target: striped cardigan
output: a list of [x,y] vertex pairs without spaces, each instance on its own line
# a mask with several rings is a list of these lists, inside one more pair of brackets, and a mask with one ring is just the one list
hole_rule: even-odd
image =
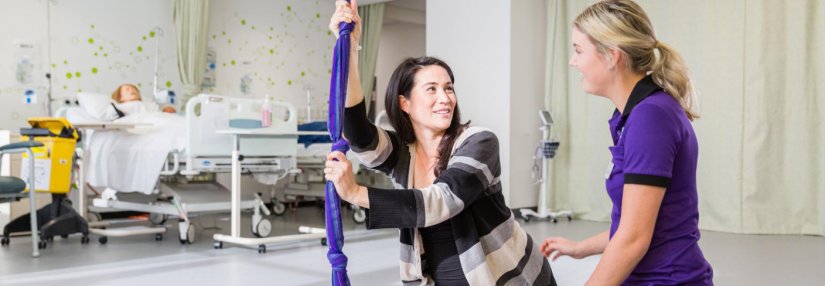
[[391,178],[395,186],[395,190],[368,188],[370,207],[367,211],[367,229],[390,228],[400,228],[401,256],[400,274],[404,285],[434,285],[432,278],[424,272],[427,257],[418,228],[428,227],[450,219],[461,265],[469,285],[556,285],[549,263],[538,250],[539,241],[534,241],[517,223],[501,192],[499,148],[497,136],[486,128],[470,127],[456,140],[448,166],[429,187],[418,189],[412,188],[415,159],[415,143],[404,143],[395,132],[384,130],[368,122],[364,102],[345,110],[344,135],[349,141],[352,150],[366,167],[383,172]]

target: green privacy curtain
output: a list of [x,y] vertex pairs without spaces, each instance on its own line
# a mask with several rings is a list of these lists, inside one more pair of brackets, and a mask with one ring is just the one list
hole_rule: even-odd
[[362,19],[362,31],[360,41],[362,48],[359,54],[359,74],[361,81],[361,85],[366,97],[366,110],[370,110],[371,101],[369,96],[372,92],[375,78],[375,73],[379,44],[379,39],[383,25],[384,11],[385,3],[379,3],[377,4],[367,5],[358,7],[358,12]]
[[181,98],[181,108],[185,107],[187,101],[201,92],[201,86],[206,68],[207,44],[209,9],[209,1],[195,0],[175,0],[173,3],[173,19],[175,27],[175,34],[177,63],[181,81],[183,85],[183,94]]

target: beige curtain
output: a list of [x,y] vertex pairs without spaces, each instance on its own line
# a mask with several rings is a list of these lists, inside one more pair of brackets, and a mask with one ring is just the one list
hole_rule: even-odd
[[375,73],[379,44],[379,40],[383,24],[384,8],[384,3],[368,5],[358,7],[358,12],[362,19],[362,32],[360,40],[362,48],[359,55],[359,74],[363,91],[366,98],[367,110],[369,110],[371,102],[370,97],[372,92],[375,79]]
[[[824,234],[825,229],[825,127],[822,123],[825,109],[825,2],[816,0],[798,1],[748,0],[708,1],[678,0],[672,1],[638,0],[651,18],[660,41],[673,45],[687,61],[700,96],[701,118],[693,122],[700,148],[697,181],[700,200],[700,228],[708,230],[741,233],[788,234]],[[612,204],[605,192],[603,173],[611,157],[607,149],[611,143],[606,122],[615,107],[606,99],[583,93],[577,71],[567,65],[571,52],[570,44],[571,23],[575,16],[595,1],[548,0],[547,104],[557,119],[562,146],[552,168],[551,204],[554,209],[571,208],[580,218],[607,221]]]
[[207,45],[209,6],[209,1],[197,0],[175,0],[173,3],[173,19],[175,27],[176,48],[178,68],[183,88],[183,94],[180,107],[183,109],[187,101],[201,92],[201,86],[206,68]]

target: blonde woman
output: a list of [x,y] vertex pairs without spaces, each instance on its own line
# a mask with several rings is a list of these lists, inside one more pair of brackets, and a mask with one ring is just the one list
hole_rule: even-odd
[[578,243],[559,237],[546,238],[540,249],[544,255],[553,259],[566,255],[577,259],[598,254],[604,254],[586,285],[712,285],[713,270],[697,244],[700,237],[696,175],[698,144],[690,121],[698,117],[695,109],[696,97],[685,62],[674,48],[657,40],[652,24],[643,9],[631,0],[611,0],[597,3],[589,7],[574,20],[572,36],[574,52],[569,64],[579,70],[584,92],[609,98],[617,108],[609,124],[614,146],[609,147],[612,159],[605,174],[607,192],[613,203],[611,229]]

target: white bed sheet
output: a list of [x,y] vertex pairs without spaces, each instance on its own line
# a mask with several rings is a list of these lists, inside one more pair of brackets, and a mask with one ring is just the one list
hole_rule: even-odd
[[[186,144],[186,135],[185,118],[178,115],[159,112],[151,112],[126,116],[115,122],[152,124],[152,126],[144,126],[128,131],[113,131],[99,130],[92,136],[88,134],[90,139],[89,148],[91,155],[87,174],[88,182],[94,186],[105,186],[120,192],[138,192],[151,195],[156,190],[156,186],[160,173],[169,153],[173,151],[184,152]],[[81,111],[74,115],[77,122],[91,122],[82,117]],[[72,121],[67,112],[67,119]]]

